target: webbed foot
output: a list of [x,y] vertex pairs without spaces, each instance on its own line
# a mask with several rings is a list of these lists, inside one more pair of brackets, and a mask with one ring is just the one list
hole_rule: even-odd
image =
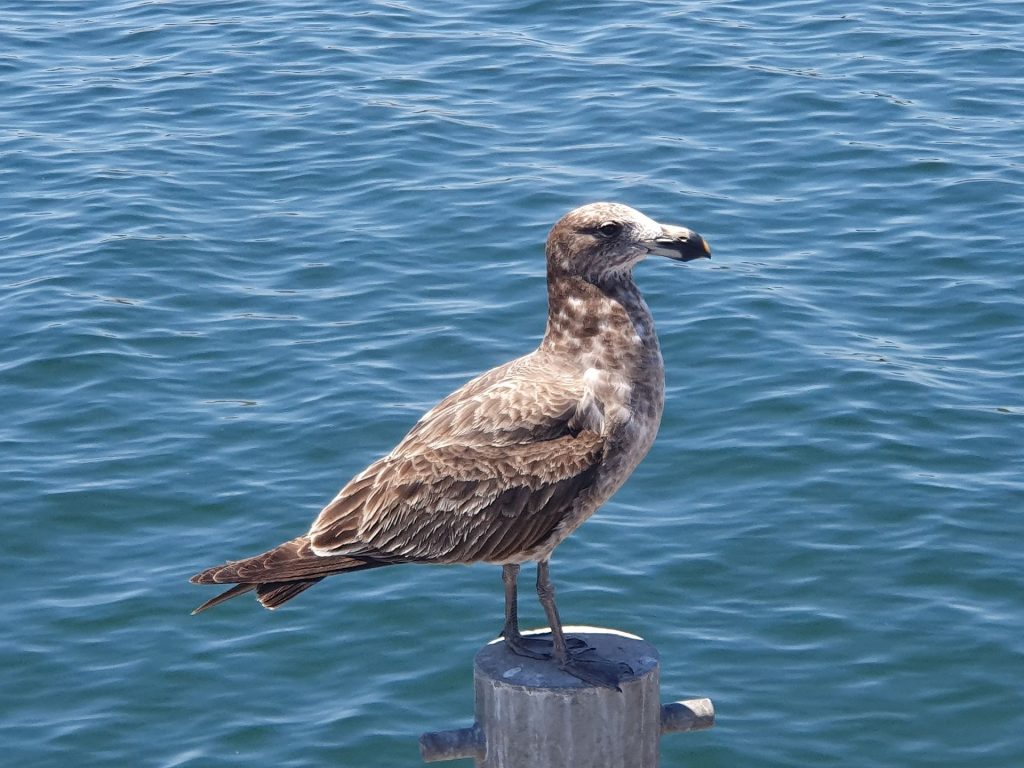
[[622,680],[633,675],[633,670],[627,663],[608,660],[598,655],[596,651],[588,646],[585,651],[569,651],[567,661],[559,666],[563,671],[588,683],[621,691],[619,684]]
[[[553,657],[553,643],[550,633],[525,635],[520,634],[503,636],[506,645],[514,654],[528,658],[545,660]],[[583,653],[595,650],[578,638],[566,637],[567,650]]]

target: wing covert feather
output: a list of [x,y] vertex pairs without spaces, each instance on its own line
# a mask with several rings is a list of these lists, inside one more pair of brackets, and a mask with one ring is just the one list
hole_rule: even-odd
[[578,379],[568,376],[558,379],[530,377],[529,358],[522,358],[473,381],[428,412],[395,449],[352,480],[320,514],[309,532],[313,550],[320,555],[385,557],[394,561],[444,562],[503,561],[538,545],[552,532],[581,493],[592,482],[603,455],[604,441],[599,431],[590,427],[600,421],[600,414],[587,413],[584,387]]

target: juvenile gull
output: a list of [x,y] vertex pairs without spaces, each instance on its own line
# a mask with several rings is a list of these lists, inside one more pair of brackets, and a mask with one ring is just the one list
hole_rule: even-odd
[[[536,350],[473,379],[425,414],[396,448],[352,479],[318,515],[307,533],[259,555],[207,569],[191,578],[196,584],[235,584],[198,608],[197,613],[253,589],[262,606],[273,609],[330,575],[401,563],[491,563],[503,565],[506,619],[501,633],[512,652],[545,659],[553,654],[562,669],[586,681],[616,688],[620,671],[564,637],[549,574],[551,552],[621,486],[651,447],[661,420],[664,398],[663,362],[652,318],[631,274],[634,266],[650,253],[681,261],[711,256],[702,237],[686,228],[662,225],[622,203],[595,203],[572,210],[554,225],[546,240],[548,316],[544,337]],[[537,593],[551,628],[550,642],[522,636],[518,627],[516,583],[521,563],[537,561]]]

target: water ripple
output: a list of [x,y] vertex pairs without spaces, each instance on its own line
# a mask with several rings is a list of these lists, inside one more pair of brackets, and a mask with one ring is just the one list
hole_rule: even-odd
[[[408,0],[358,8],[289,2],[267,6],[117,0],[101,7],[79,0],[42,5],[15,0],[6,7],[0,68],[8,119],[0,129],[3,212],[0,306],[6,321],[0,376],[4,556],[12,595],[0,650],[6,671],[0,731],[13,763],[50,766],[75,753],[78,765],[417,765],[417,734],[469,722],[469,659],[502,621],[497,568],[404,567],[323,585],[275,615],[242,601],[193,620],[187,613],[202,597],[185,580],[198,567],[258,550],[299,531],[347,478],[392,446],[423,410],[471,375],[529,349],[544,330],[543,236],[561,212],[590,199],[622,199],[666,221],[698,228],[716,249],[711,265],[643,264],[637,275],[660,326],[669,398],[659,441],[630,484],[555,555],[564,616],[639,632],[661,648],[664,696],[711,695],[722,717],[713,731],[664,739],[663,764],[933,766],[946,761],[1001,768],[1024,761],[1015,676],[1024,648],[1020,610],[1024,350],[1021,258],[1024,151],[1019,76],[1024,28],[1016,4],[807,4],[614,3],[596,13],[585,4],[487,3],[461,10]],[[543,620],[524,592],[525,622]]]

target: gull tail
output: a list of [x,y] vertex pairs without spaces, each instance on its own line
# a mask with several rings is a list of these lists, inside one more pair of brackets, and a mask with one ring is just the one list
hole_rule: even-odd
[[276,608],[317,583],[327,576],[338,573],[363,570],[391,564],[386,561],[340,555],[319,556],[312,551],[308,537],[302,536],[261,554],[207,569],[193,576],[190,581],[196,584],[235,584],[231,588],[204,603],[193,611],[194,615],[255,589],[260,604],[269,609]]

